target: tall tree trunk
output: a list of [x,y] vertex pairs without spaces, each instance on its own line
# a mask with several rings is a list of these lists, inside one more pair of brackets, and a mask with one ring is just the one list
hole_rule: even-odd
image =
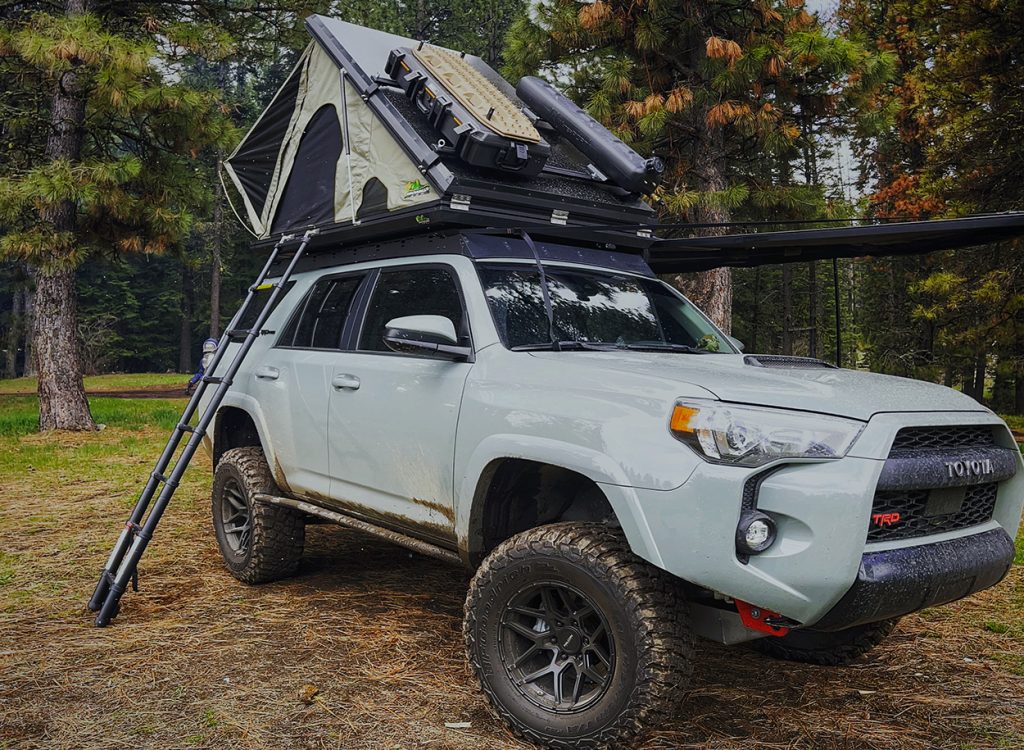
[[818,357],[818,318],[817,311],[818,305],[816,261],[811,261],[807,264],[808,274],[808,307],[809,313],[808,317],[809,337],[809,356],[814,357]]
[[12,307],[6,347],[6,352],[4,374],[6,378],[17,378],[17,364],[18,354],[21,344],[21,330],[23,322],[23,313],[24,297],[20,288],[15,288],[12,295]]
[[1017,331],[1015,335],[1014,352],[1015,367],[1014,378],[1014,399],[1013,410],[1016,415],[1024,414],[1024,327],[1018,325]]
[[[214,234],[211,255],[210,290],[210,317],[209,338],[219,338],[221,325],[220,315],[222,249],[226,238],[224,204],[226,200],[223,186],[224,182],[222,173],[224,154],[223,148],[218,147],[216,156],[217,162],[218,181],[215,192],[215,201],[213,209]],[[218,84],[222,92],[227,92],[229,67],[225,61],[219,61],[217,71]]]
[[95,429],[84,390],[81,359],[77,334],[77,312],[75,302],[75,275],[73,270],[34,271],[36,289],[33,328],[34,355],[38,373],[39,417],[40,429],[90,430]]
[[[726,175],[726,157],[724,135],[721,127],[710,125],[707,120],[709,105],[690,107],[690,126],[697,135],[694,139],[691,167],[695,177],[695,186],[699,191],[711,193],[724,191],[728,186]],[[731,334],[733,293],[731,268],[719,268],[699,273],[670,275],[667,280],[682,291],[699,307],[727,334]],[[701,41],[713,33],[710,18],[711,13],[708,0],[696,0],[689,4],[689,14],[694,25],[694,32]],[[730,211],[721,205],[702,203],[692,213],[691,219],[698,224],[722,224],[731,220]],[[689,63],[693,70],[701,70],[706,64],[706,46],[702,43],[695,43]],[[706,236],[719,236],[726,233],[726,226],[714,226],[700,229],[697,233]]]
[[792,269],[791,264],[783,264],[782,275],[783,316],[782,335],[782,355],[793,355],[792,331],[793,325],[792,286]]
[[1011,391],[1012,387],[1012,364],[1006,361],[1005,355],[998,355],[994,369],[994,379],[990,406],[994,411],[1001,412],[1007,411],[1012,405]]
[[761,266],[756,266],[754,272],[753,307],[751,326],[751,333],[750,348],[747,350],[755,353],[759,352],[758,345],[758,336],[761,324]]
[[[682,291],[700,308],[727,334],[731,334],[733,291],[731,268],[718,268],[691,274],[676,274],[669,276],[667,280]],[[724,140],[720,128],[708,128],[704,125],[704,131],[696,141],[693,167],[699,177],[699,189],[704,192],[720,192],[726,189]],[[722,224],[730,221],[730,213],[726,208],[714,205],[702,205],[693,211],[692,220],[698,224]],[[726,226],[712,226],[700,229],[697,233],[706,236],[718,236],[726,233]]]
[[184,373],[192,372],[192,330],[195,294],[193,273],[188,261],[184,259],[182,266],[180,309],[181,313],[179,347],[179,358],[178,371]]
[[986,368],[987,364],[987,357],[983,352],[977,355],[974,368],[973,377],[973,397],[980,402],[984,402]]
[[[218,187],[213,215],[214,227],[213,246],[211,250],[210,291],[210,315],[209,338],[219,338],[221,325],[220,313],[222,251],[225,235],[225,228],[222,187]],[[218,151],[218,172],[221,168],[222,151]]]
[[23,329],[23,377],[35,377],[37,373],[32,339],[33,335],[33,323],[35,316],[35,300],[34,291],[26,286],[22,293],[23,297],[24,322]]
[[[74,270],[65,266],[64,258],[56,257],[32,270],[36,288],[33,327],[34,356],[38,372],[38,389],[40,412],[40,429],[95,430],[84,389],[78,338],[78,326]],[[49,135],[45,151],[46,161],[66,160],[73,163],[80,160],[86,107],[86,97],[77,69],[73,66],[58,78],[52,98]],[[39,211],[41,222],[56,233],[73,236],[77,223],[77,207],[70,199],[44,206]],[[66,0],[65,9],[68,16],[83,14],[87,8],[87,0]]]
[[[731,333],[733,293],[731,268],[718,268],[691,275],[687,285],[688,294],[726,334]],[[725,174],[725,154],[723,134],[720,128],[713,128],[699,139],[694,167],[702,177],[701,190],[707,192],[721,192],[728,187]],[[699,224],[723,224],[731,220],[730,212],[725,207],[710,205],[699,208],[695,213],[695,221]],[[699,233],[710,236],[723,235],[728,231],[725,226],[703,228]]]

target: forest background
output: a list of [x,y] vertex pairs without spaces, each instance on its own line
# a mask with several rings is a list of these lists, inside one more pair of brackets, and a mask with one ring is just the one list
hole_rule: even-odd
[[[832,220],[876,221],[946,217],[1024,208],[1024,1],[941,3],[934,0],[843,0],[826,11],[798,0],[539,0],[437,0],[322,2],[242,0],[0,2],[0,376],[39,375],[41,428],[87,429],[93,425],[81,387],[82,373],[193,371],[202,339],[219,334],[260,265],[220,186],[220,164],[264,107],[308,40],[301,22],[308,13],[323,13],[480,55],[512,79],[525,74],[544,74],[641,152],[659,154],[669,167],[656,201],[665,221],[715,225],[743,221],[760,230]],[[1024,256],[1018,243],[910,258],[819,262],[669,278],[753,351],[834,358],[839,342],[843,365],[946,383],[1005,413],[1024,414]],[[842,341],[836,342],[836,313],[842,321]]]

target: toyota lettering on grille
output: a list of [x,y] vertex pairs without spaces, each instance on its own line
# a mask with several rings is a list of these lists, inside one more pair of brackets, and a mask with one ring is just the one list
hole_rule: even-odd
[[949,479],[968,477],[980,477],[991,475],[994,470],[991,459],[981,459],[977,460],[968,460],[948,461],[944,463]]

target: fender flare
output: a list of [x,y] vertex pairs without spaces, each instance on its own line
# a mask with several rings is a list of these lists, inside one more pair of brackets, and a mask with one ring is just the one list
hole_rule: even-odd
[[483,498],[495,467],[506,459],[522,459],[555,466],[576,472],[596,483],[608,501],[633,552],[656,566],[662,566],[662,561],[636,492],[628,483],[626,473],[610,456],[575,444],[549,439],[510,434],[490,435],[479,443],[466,462],[458,488],[455,528],[460,554],[466,566],[474,567],[479,554],[478,541],[483,512]]
[[276,465],[276,456],[263,413],[258,401],[250,395],[229,390],[218,409],[213,423],[214,429],[211,439],[211,456],[215,454],[216,449],[215,440],[221,417],[221,411],[226,408],[234,408],[246,413],[253,421],[263,450],[268,462],[272,467]]

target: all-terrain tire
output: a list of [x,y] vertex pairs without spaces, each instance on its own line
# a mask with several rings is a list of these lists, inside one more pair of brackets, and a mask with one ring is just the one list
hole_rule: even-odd
[[[466,602],[463,634],[470,664],[494,710],[517,736],[549,748],[632,748],[634,738],[671,715],[688,684],[692,672],[693,639],[683,604],[669,575],[633,555],[620,531],[599,523],[557,523],[520,533],[504,542],[488,555],[471,581]],[[605,686],[593,688],[587,702],[559,711],[558,705],[539,705],[558,694],[553,686],[546,695],[539,681],[524,687],[526,669],[516,672],[513,640],[534,634],[547,637],[540,648],[551,649],[550,666],[565,665],[558,660],[563,643],[572,643],[572,625],[589,645],[581,651],[562,651],[564,658],[580,662],[583,670],[602,671]],[[562,614],[538,618],[531,629],[528,622],[534,610],[517,602],[537,601],[546,613],[557,611],[544,607],[543,590],[567,591],[570,604],[558,611],[571,614],[571,619],[561,620]],[[574,690],[570,699],[575,703],[580,670],[551,677]],[[592,651],[600,638],[612,656],[605,667]],[[509,621],[527,612],[527,631],[510,630]],[[550,656],[546,650],[533,658],[540,660],[542,671]],[[586,617],[602,626],[584,631]],[[527,599],[538,590],[538,600]]]
[[774,658],[792,661],[827,666],[838,666],[847,664],[871,651],[892,633],[900,618],[895,618],[858,626],[846,630],[831,632],[809,630],[795,630],[783,637],[768,637],[755,640],[752,645],[755,649]]
[[[215,473],[212,496],[213,525],[225,565],[234,577],[248,584],[264,583],[293,575],[299,567],[304,546],[305,524],[303,515],[290,509],[255,501],[254,496],[258,494],[280,495],[261,447],[240,447],[225,452],[218,463]],[[230,515],[238,509],[240,501],[248,514],[248,537],[240,544],[240,533],[232,530],[240,524],[238,519],[229,524]]]

